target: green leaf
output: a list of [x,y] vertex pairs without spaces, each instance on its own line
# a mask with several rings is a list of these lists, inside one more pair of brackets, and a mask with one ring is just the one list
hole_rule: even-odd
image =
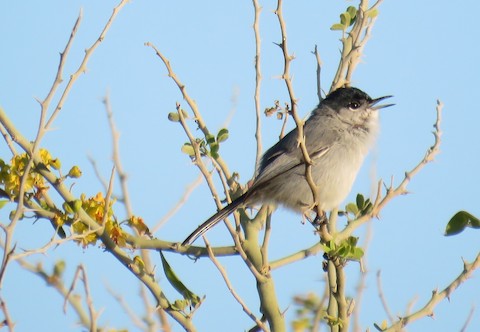
[[356,237],[350,236],[347,240],[349,245],[354,247],[356,246],[358,242],[358,238]]
[[74,214],[75,211],[73,209],[70,203],[68,202],[64,202],[62,205],[62,206],[64,210],[67,214]]
[[[200,297],[192,292],[182,283],[173,270],[165,258],[162,252],[160,250],[160,254],[165,275],[170,284],[182,295],[184,299],[191,301],[193,307],[195,307],[201,301]],[[177,301],[174,302],[177,303]]]
[[346,13],[347,11],[352,19],[356,17],[357,9],[357,8],[353,6],[349,6],[346,11]]
[[367,201],[365,202],[365,206],[362,210],[361,213],[363,215],[367,214],[371,212],[373,208],[373,204],[371,203],[369,199],[367,199]]
[[322,244],[323,251],[328,254],[333,252],[335,250],[336,246],[334,241],[332,240],[331,240],[326,243],[328,244]]
[[377,9],[375,9],[367,11],[367,17],[372,18],[372,19],[376,17],[377,15],[378,17],[378,13],[379,13]]
[[346,29],[346,28],[343,24],[337,23],[335,24],[333,24],[330,28],[330,30],[340,30],[342,31]]
[[355,247],[352,256],[351,254],[351,258],[355,260],[359,260],[364,256],[364,252],[362,248],[358,247]]
[[347,246],[343,245],[342,246],[338,248],[337,253],[337,255],[343,258],[345,258],[346,257],[348,253],[348,249]]
[[179,122],[180,120],[179,114],[175,112],[170,112],[168,115],[168,120],[172,121],[173,122]]
[[353,6],[349,6],[347,9],[347,11],[349,14],[351,18],[351,20],[349,26],[352,26],[355,22],[357,18],[357,8]]
[[177,300],[179,299],[175,300],[173,304],[170,305],[171,308],[177,311],[183,311],[188,306],[189,302],[190,301],[184,300]]
[[350,26],[351,18],[349,13],[347,12],[340,14],[340,21],[342,25],[346,27]]
[[363,209],[365,205],[365,199],[363,195],[361,194],[357,194],[356,199],[356,204],[359,210],[363,210]]
[[228,129],[224,128],[223,128],[218,132],[217,137],[217,142],[219,143],[223,142],[227,140],[229,136],[229,132]]
[[71,206],[74,212],[78,212],[82,207],[82,201],[78,199],[70,203]]
[[354,203],[349,203],[348,205],[347,203],[346,209],[345,207],[347,213],[353,214],[356,217],[359,212],[357,205]]
[[53,275],[57,277],[62,277],[63,274],[65,270],[66,266],[66,265],[65,261],[61,260],[60,260],[56,262],[53,269]]
[[4,206],[11,201],[8,200],[0,200],[0,209],[4,207]]
[[186,143],[182,146],[181,151],[184,153],[190,156],[194,156],[195,154],[195,152],[193,147],[190,143]]
[[211,134],[209,134],[206,136],[206,140],[208,144],[211,144],[215,142],[215,136]]
[[215,159],[217,159],[219,156],[218,152],[220,147],[218,143],[217,142],[213,142],[215,143],[210,144],[210,156]]
[[468,227],[476,229],[480,229],[480,220],[471,214],[465,211],[459,211],[451,218],[446,227],[445,232],[445,236],[455,235],[461,232]]

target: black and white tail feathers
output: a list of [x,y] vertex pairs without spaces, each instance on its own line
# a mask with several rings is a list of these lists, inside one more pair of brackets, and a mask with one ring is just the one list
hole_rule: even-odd
[[232,213],[244,203],[249,194],[248,191],[234,200],[229,204],[223,208],[213,215],[203,223],[183,241],[182,245],[185,246],[191,245],[193,242],[222,220]]

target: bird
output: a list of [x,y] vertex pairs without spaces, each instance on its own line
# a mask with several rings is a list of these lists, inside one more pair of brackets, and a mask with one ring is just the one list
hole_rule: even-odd
[[199,237],[240,207],[252,206],[260,203],[277,204],[306,215],[317,204],[322,211],[330,211],[338,206],[348,195],[364,159],[375,142],[379,129],[378,110],[395,105],[391,104],[380,105],[377,103],[393,96],[385,96],[374,99],[360,89],[353,87],[341,87],[328,94],[313,111],[303,126],[305,145],[312,163],[311,175],[317,191],[318,202],[314,202],[312,190],[305,178],[306,164],[299,144],[298,127],[296,127],[265,152],[260,160],[254,180],[246,192],[221,209],[194,230],[183,242],[182,246],[189,246]]

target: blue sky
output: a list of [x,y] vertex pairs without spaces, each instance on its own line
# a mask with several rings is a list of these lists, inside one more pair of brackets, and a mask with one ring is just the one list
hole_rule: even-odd
[[[480,73],[476,23],[480,5],[472,0],[453,4],[446,1],[384,1],[361,63],[353,77],[353,84],[375,97],[393,94],[395,106],[381,112],[381,132],[377,145],[362,170],[347,201],[353,200],[357,192],[370,195],[373,169],[376,178],[399,183],[407,170],[415,166],[433,143],[436,98],[444,103],[441,154],[410,183],[410,194],[391,201],[371,225],[372,235],[367,256],[368,274],[361,319],[364,329],[386,318],[377,295],[375,273],[381,269],[384,292],[393,314],[403,316],[410,300],[416,299],[415,309],[427,302],[433,289],[446,287],[463,268],[461,259],[473,260],[479,251],[479,231],[470,230],[453,237],[443,237],[444,226],[453,214],[462,208],[480,217],[479,190],[480,139],[477,133],[480,116],[477,100]],[[95,158],[102,176],[108,179],[111,169],[111,139],[102,100],[108,91],[120,135],[122,162],[128,176],[134,213],[143,217],[151,227],[177,203],[187,186],[196,179],[198,172],[179,148],[187,140],[179,126],[166,120],[178,101],[187,107],[174,83],[168,78],[163,64],[144,43],[153,42],[168,58],[213,132],[220,129],[229,118],[230,139],[220,149],[231,170],[239,172],[243,184],[252,176],[255,158],[254,117],[254,71],[253,8],[250,1],[132,1],[121,11],[105,39],[92,56],[86,74],[78,79],[63,109],[42,144],[67,168],[79,164],[84,176],[73,187],[74,194],[93,195],[102,189],[87,158]],[[40,110],[35,98],[44,99],[56,74],[59,57],[81,8],[84,16],[66,64],[65,79],[77,69],[85,51],[96,39],[117,2],[56,1],[40,2],[19,1],[0,4],[0,104],[25,136],[33,139]],[[307,115],[316,105],[315,57],[310,53],[317,44],[323,62],[322,83],[327,89],[335,72],[339,55],[339,32],[329,31],[341,11],[356,1],[303,1],[284,3],[290,50],[296,56],[291,68],[300,115]],[[135,308],[141,308],[136,280],[108,254],[96,247],[83,250],[72,243],[30,260],[50,267],[60,258],[67,259],[67,279],[72,277],[77,263],[86,264],[96,305],[104,310],[100,322],[111,327],[134,329],[117,303],[105,289],[105,285],[118,291]],[[1,291],[19,331],[47,330],[54,331],[77,330],[73,313],[62,315],[63,300],[35,277],[11,264]],[[195,318],[199,330],[220,331],[227,323],[245,331],[252,323],[230,296],[217,271],[207,259],[195,262],[170,254],[166,256],[184,282],[194,291],[208,296]],[[283,69],[282,53],[275,44],[281,40],[273,1],[262,2],[261,28],[263,80],[261,90],[261,108],[289,100],[284,84],[278,77]],[[435,319],[424,319],[409,326],[409,331],[459,331],[472,305],[478,305],[480,294],[478,272],[435,310]],[[273,272],[280,303],[290,321],[293,315],[292,295],[322,290],[321,254]],[[191,196],[186,205],[155,234],[160,238],[178,242],[216,210],[204,182]],[[274,214],[270,253],[272,260],[314,244],[310,225],[301,225],[299,216],[280,209]],[[235,287],[254,312],[258,310],[254,281],[239,258],[222,259]],[[52,232],[47,223],[24,221],[18,225],[16,236],[20,248],[29,248],[47,241]],[[273,118],[263,118],[263,146],[267,148],[277,140],[281,123]],[[208,234],[212,245],[229,244],[229,237],[221,225]],[[354,294],[359,265],[352,263],[347,267],[350,294]],[[178,296],[167,285],[156,256],[157,276],[170,297]],[[478,308],[468,330],[480,330]],[[10,158],[5,144],[0,146],[0,158]],[[365,228],[355,234],[364,242]],[[2,209],[0,221],[8,217]]]

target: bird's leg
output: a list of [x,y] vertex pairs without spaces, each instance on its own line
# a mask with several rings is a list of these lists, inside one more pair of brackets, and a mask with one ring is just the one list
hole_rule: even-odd
[[312,226],[313,224],[316,228],[328,223],[328,220],[327,215],[325,211],[321,211],[321,213],[317,213],[313,221],[312,222]]
[[[318,213],[319,209],[317,209],[315,204],[314,204],[304,211],[302,217],[302,223],[303,221],[304,223],[305,219],[309,221],[316,230],[319,231],[320,227],[324,226],[328,223],[328,219],[325,211],[321,210]],[[312,218],[313,213],[315,213],[316,212],[315,216],[316,217]]]

